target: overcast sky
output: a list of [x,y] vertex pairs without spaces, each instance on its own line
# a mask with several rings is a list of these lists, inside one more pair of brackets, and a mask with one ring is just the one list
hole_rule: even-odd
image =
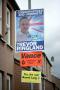
[[[31,0],[31,9],[39,9],[44,8],[44,29],[45,27],[44,32],[44,36],[45,40],[44,38],[45,42],[45,50],[44,50],[49,60],[51,60],[51,56],[54,56],[53,69],[54,75],[55,75],[60,78],[60,0]],[[21,10],[25,10],[28,9],[28,0],[16,0]]]

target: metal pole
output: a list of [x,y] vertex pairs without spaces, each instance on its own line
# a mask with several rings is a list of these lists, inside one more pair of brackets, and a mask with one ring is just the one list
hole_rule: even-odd
[[44,90],[45,90],[45,78],[44,80]]
[[[28,9],[31,9],[31,0],[28,0]],[[33,90],[33,83],[31,83],[31,90]],[[33,67],[30,67],[30,71],[33,71]]]
[[28,9],[31,9],[31,0],[28,0]]
[[[31,83],[31,90],[33,90],[33,83]],[[33,71],[33,67],[30,67],[30,71]]]
[[41,82],[39,86],[39,90],[42,90],[42,80],[41,78]]

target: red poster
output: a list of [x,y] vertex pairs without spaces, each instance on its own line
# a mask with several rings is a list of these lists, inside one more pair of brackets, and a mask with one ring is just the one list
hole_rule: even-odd
[[43,62],[42,64],[42,58],[43,60],[42,56],[42,52],[21,52],[20,55],[20,66],[24,67],[29,66],[42,66]]

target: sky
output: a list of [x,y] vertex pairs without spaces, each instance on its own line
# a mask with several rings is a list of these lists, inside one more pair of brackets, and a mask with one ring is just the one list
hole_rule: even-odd
[[[58,77],[60,78],[60,0],[31,0],[31,9],[39,9],[43,8],[44,10],[44,34],[45,48],[44,52],[45,52],[49,60],[51,61],[51,57],[54,56],[54,62],[50,62],[53,64],[53,74]],[[28,0],[16,0],[21,10],[27,10],[28,8]]]

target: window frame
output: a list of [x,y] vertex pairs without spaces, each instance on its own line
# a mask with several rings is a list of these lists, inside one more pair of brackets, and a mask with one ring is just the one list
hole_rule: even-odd
[[[7,90],[12,90],[12,76],[9,74],[7,74],[7,86]],[[9,83],[8,82],[9,80]],[[9,84],[9,87],[8,85]]]
[[1,9],[0,14],[1,12],[0,19],[0,35],[2,35],[2,0],[1,0],[0,7],[0,11]]
[[11,16],[10,18],[10,12],[11,12],[8,6],[6,8],[6,33],[5,34],[6,38],[6,42],[9,46],[10,44],[10,20]]
[[1,71],[0,72],[1,78],[0,82],[1,80],[1,88],[0,89],[2,90],[3,88],[3,75]]

